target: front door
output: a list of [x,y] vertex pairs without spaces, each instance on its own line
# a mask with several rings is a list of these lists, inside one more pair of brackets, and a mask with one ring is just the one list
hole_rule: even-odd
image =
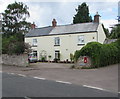
[[55,59],[61,60],[60,59],[60,51],[58,50],[56,51],[55,52]]

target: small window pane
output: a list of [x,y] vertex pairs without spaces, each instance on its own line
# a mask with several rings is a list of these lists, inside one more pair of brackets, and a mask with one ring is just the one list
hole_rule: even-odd
[[82,35],[80,36],[78,36],[78,44],[84,44],[85,43],[84,38],[84,36]]
[[60,45],[60,38],[59,37],[55,37],[55,45]]
[[37,43],[37,39],[33,39],[33,45],[35,45],[36,47]]

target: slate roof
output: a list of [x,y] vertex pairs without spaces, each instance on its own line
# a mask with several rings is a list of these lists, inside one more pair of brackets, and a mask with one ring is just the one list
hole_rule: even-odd
[[28,32],[25,36],[28,37],[35,37],[40,36],[49,35],[50,31],[54,28],[51,26],[47,26],[49,27],[37,28],[33,29]]
[[50,26],[48,27],[38,28],[31,30],[28,34],[27,32],[26,37],[43,36],[48,35],[54,35],[58,34],[56,35],[64,34],[79,33],[84,33],[88,32],[86,33],[91,32],[96,32],[98,27],[99,23],[90,22],[88,23],[82,23],[76,24],[62,25],[54,27]]

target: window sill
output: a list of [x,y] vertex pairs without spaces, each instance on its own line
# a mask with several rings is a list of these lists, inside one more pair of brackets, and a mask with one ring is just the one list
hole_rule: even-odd
[[59,45],[53,45],[56,46],[61,46]]
[[82,46],[86,44],[77,44],[78,46]]
[[32,45],[32,47],[37,47],[37,45]]

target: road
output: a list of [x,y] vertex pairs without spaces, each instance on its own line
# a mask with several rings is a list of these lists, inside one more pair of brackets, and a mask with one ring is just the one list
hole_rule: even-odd
[[36,77],[44,78],[48,80],[52,80],[54,81],[58,80],[61,81],[69,82],[76,85],[85,85],[94,87],[101,88],[111,91],[116,92],[118,92],[118,66],[117,64],[105,67],[104,67],[97,69],[70,69],[68,68],[72,65],[70,64],[48,63],[34,63],[29,66],[30,67],[26,67],[8,66],[2,66],[2,71],[4,72],[11,73],[20,74],[33,77],[35,76]]
[[56,82],[51,80],[41,79],[33,77],[26,76],[22,75],[11,74],[7,73],[2,73],[2,93],[3,97],[116,97],[119,95],[116,93],[110,92],[103,90],[96,89],[92,88],[89,88],[84,86],[76,85],[68,83],[58,82],[60,81]]

